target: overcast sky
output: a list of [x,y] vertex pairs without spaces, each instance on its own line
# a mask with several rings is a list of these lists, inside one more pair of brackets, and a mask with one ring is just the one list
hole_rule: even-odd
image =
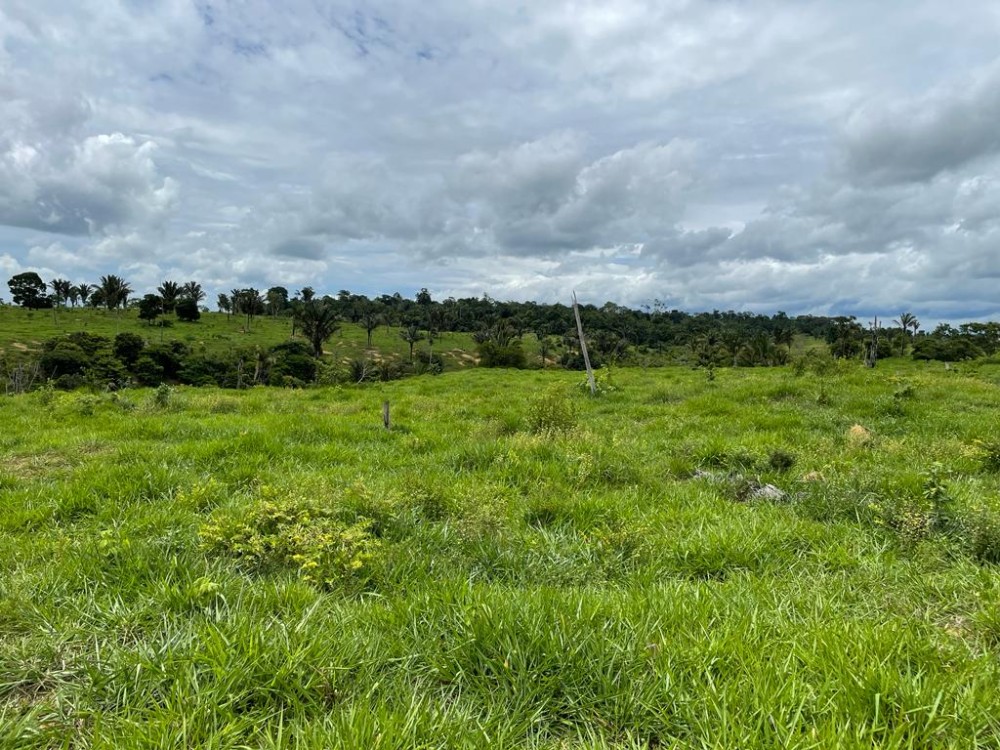
[[9,301],[5,279],[24,270],[93,283],[101,274],[120,273],[142,294],[165,279],[198,280],[212,292],[248,285],[411,295],[425,285],[435,295],[566,302],[574,288],[585,302],[663,303],[688,310],[725,309],[895,316],[910,309],[922,320],[1000,317],[1000,3],[981,0],[786,0],[622,0],[514,2],[463,0],[164,2],[97,0],[2,0],[0,11],[0,295]]

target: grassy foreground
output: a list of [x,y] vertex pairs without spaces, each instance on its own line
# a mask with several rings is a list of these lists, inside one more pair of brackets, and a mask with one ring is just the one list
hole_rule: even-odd
[[[616,390],[591,400],[575,388],[579,374],[472,370],[360,389],[135,391],[116,395],[41,392],[0,401],[0,748],[271,747],[971,748],[1000,746],[1000,603],[998,495],[997,371],[960,372],[891,363],[873,371],[850,368],[822,376],[785,370],[696,371],[677,369],[616,371]],[[772,483],[789,497],[753,500],[748,479]],[[393,430],[381,427],[381,400],[392,401]]]

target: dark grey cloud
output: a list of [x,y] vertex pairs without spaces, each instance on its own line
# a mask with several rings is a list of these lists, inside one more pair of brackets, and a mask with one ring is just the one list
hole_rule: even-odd
[[1000,65],[995,65],[968,78],[949,82],[924,95],[900,101],[887,102],[875,101],[856,112],[848,122],[845,135],[845,169],[851,179],[881,183],[928,180],[944,171],[962,167],[974,160],[1000,152]]
[[320,260],[324,255],[324,244],[318,240],[305,238],[307,239],[290,239],[279,243],[271,250],[274,255],[312,260]]

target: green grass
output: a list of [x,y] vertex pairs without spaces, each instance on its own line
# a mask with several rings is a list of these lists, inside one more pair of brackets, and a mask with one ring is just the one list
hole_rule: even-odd
[[[159,404],[152,390],[106,395],[43,392],[0,400],[0,748],[240,747],[996,748],[1000,734],[1000,577],[989,560],[1000,487],[996,458],[1000,368],[952,369],[889,361],[873,372],[849,366],[823,377],[783,369],[694,371],[680,368],[614,371],[616,389],[592,400],[577,388],[579,373],[469,370],[363,388],[227,391],[180,387]],[[353,528],[372,543],[359,567],[340,557],[317,576],[305,564],[315,550],[340,550]],[[739,502],[735,486],[742,477],[769,481],[790,494],[787,503]],[[381,403],[391,401],[394,429],[381,428]]]

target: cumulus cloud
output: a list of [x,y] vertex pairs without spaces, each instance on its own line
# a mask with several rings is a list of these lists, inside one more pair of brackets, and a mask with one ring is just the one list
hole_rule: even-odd
[[99,233],[111,227],[133,224],[157,225],[168,215],[176,199],[178,185],[171,177],[159,178],[153,157],[156,147],[151,141],[140,142],[119,132],[85,137],[76,144],[33,143],[8,137],[0,156],[0,223],[61,234],[78,235]]

